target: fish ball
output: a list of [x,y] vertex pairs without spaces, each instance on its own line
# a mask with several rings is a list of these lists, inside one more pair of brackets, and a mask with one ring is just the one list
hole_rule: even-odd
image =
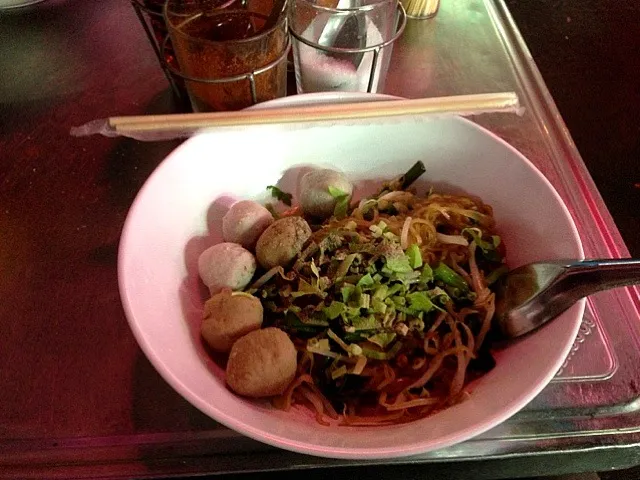
[[259,299],[249,294],[241,292],[233,293],[228,289],[212,296],[204,305],[204,318],[201,327],[201,335],[211,348],[220,352],[228,352],[236,340],[250,332],[260,328],[263,320],[263,308]]
[[272,214],[263,206],[256,202],[249,200],[245,200],[234,203],[222,219],[222,225],[223,237],[226,242],[232,242],[237,243],[248,249],[252,249],[255,245],[259,237],[263,232],[274,220]]
[[198,268],[200,276],[203,281],[209,288],[212,294],[216,293],[225,287],[234,290],[240,290],[246,287],[250,282],[256,270],[256,261],[254,255],[239,244],[226,242],[214,245],[203,252],[198,259]]
[[277,328],[272,327],[253,331],[236,341],[231,349],[226,368],[226,381],[230,388],[238,394],[250,397],[262,397],[278,395],[283,393],[294,378],[297,367],[297,354],[293,343],[285,332]]
[[301,251],[305,243],[310,237],[312,232],[308,224],[303,218],[296,216],[282,218],[276,221],[265,230],[258,240],[256,247],[256,254],[258,261],[265,269],[269,269],[275,266],[281,266],[286,267]]
[[302,178],[300,184],[300,203],[305,214],[324,219],[332,216],[337,202],[336,198],[329,193],[329,187],[332,187],[351,197],[353,190],[353,186],[343,173],[329,169],[320,169],[306,173]]

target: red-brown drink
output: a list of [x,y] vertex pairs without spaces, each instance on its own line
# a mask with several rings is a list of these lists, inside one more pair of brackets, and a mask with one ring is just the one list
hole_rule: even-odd
[[[275,19],[268,17],[273,6],[271,2],[249,0],[245,5],[238,1],[224,8],[209,8],[195,13],[180,11],[173,17],[169,15],[169,28],[176,56],[182,73],[204,81],[186,81],[194,111],[236,110],[252,105],[253,100],[250,82],[247,78],[221,82],[222,80],[256,71],[283,57],[288,36],[285,13]],[[286,95],[286,57],[281,62],[266,71],[255,74],[255,94],[258,102]]]

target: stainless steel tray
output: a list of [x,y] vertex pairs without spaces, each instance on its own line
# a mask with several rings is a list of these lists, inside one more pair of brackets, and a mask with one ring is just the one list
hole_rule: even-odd
[[[574,215],[588,257],[628,257],[628,252],[581,159],[529,53],[502,0],[445,0],[436,18],[409,22],[402,38],[395,44],[386,93],[409,97],[420,97],[515,90],[526,109],[525,116],[485,115],[473,119],[514,145],[537,165],[557,189]],[[432,462],[490,461],[498,458],[502,467],[520,459],[560,453],[588,454],[605,451],[614,453],[640,444],[640,332],[640,294],[635,288],[600,293],[589,300],[581,331],[569,359],[553,381],[526,409],[496,428],[479,437],[453,447],[412,458],[396,460],[390,463],[419,463],[426,469]],[[130,367],[144,392],[132,414],[133,431],[106,437],[23,439],[1,443],[0,464],[13,469],[14,477],[46,476],[57,466],[65,465],[63,477],[124,477],[305,468],[366,463],[323,459],[294,454],[260,444],[221,426],[201,414],[171,391],[139,352]],[[606,468],[602,461],[592,468]],[[534,474],[535,470],[528,467],[525,473]]]

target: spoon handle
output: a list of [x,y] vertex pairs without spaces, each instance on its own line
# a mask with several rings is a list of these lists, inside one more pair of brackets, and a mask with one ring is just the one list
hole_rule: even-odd
[[576,300],[583,297],[600,291],[618,287],[640,284],[640,259],[596,259],[594,260],[586,260],[567,264],[563,277],[563,281]]

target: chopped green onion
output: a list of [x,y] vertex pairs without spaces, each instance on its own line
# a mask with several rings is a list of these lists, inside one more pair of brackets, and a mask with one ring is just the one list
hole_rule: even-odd
[[318,268],[315,263],[314,259],[312,259],[310,263],[310,268],[315,276],[317,277],[315,278],[320,278],[320,274]]
[[381,314],[385,314],[387,309],[387,305],[384,302],[377,298],[373,297],[371,301],[371,307],[375,313]]
[[292,194],[282,191],[279,187],[272,185],[265,187],[270,191],[272,196],[288,206],[292,206]]
[[335,278],[338,280],[342,279],[348,272],[351,266],[357,255],[358,254],[352,253],[353,254],[348,254],[345,258],[340,264],[336,272]]
[[389,288],[387,293],[387,297],[389,297],[393,296],[398,293],[404,294],[406,292],[406,288],[404,285],[396,283]]
[[393,302],[397,305],[401,305],[402,306],[406,304],[406,297],[396,296],[392,298]]
[[349,349],[350,355],[357,356],[363,355],[362,354],[362,349],[359,345],[352,343],[349,345]]
[[376,225],[371,225],[369,228],[369,229],[372,233],[374,238],[378,238],[382,236],[384,233],[383,229]]
[[434,280],[433,271],[431,267],[427,264],[425,263],[422,270],[419,281],[421,282],[419,283],[429,283],[433,281]]
[[461,293],[465,293],[469,291],[469,287],[467,283],[462,276],[449,267],[445,263],[440,263],[433,272],[435,280],[441,281],[447,285],[459,289]]
[[386,257],[385,268],[394,273],[408,273],[414,271],[410,264],[407,256],[403,254],[390,257]]
[[428,312],[434,309],[434,305],[426,292],[414,292],[407,295],[410,305],[412,309],[417,311]]
[[491,236],[491,242],[487,241],[482,238],[482,232],[479,228],[473,227],[462,229],[463,234],[467,233],[481,250],[484,257],[488,260],[497,262],[503,260],[497,248],[501,242],[500,236],[495,235]]
[[316,333],[323,327],[329,326],[327,321],[323,323],[318,319],[310,320],[306,323],[302,322],[300,318],[293,312],[291,308],[289,310],[285,315],[284,321],[284,325],[286,328],[300,332],[312,333]]
[[336,199],[342,197],[347,196],[349,195],[345,192],[331,185],[328,186],[328,191],[331,196]]
[[297,291],[292,292],[291,295],[292,298],[296,298],[307,295],[316,295],[322,298],[326,298],[327,293],[321,290],[318,285],[314,285],[310,284],[302,278],[299,278],[298,288]]
[[361,316],[354,317],[350,319],[351,326],[353,326],[356,331],[367,330],[376,330],[380,328],[380,323],[373,314],[365,317]]
[[342,313],[346,312],[347,308],[345,304],[341,302],[334,301],[327,307],[323,308],[323,312],[329,320],[333,320],[340,316]]
[[[432,302],[437,302],[443,306],[452,301],[451,298],[446,291],[439,287],[435,287],[427,292],[429,295]],[[437,308],[439,307],[433,305]]]
[[381,284],[383,285],[378,286],[375,291],[372,297],[376,300],[380,300],[380,301],[384,300],[387,296],[388,289],[387,285]]
[[407,249],[406,254],[408,258],[409,263],[414,270],[422,266],[423,262],[421,253],[419,248],[417,244],[413,244]]
[[351,295],[354,291],[355,290],[355,286],[351,284],[345,283],[341,289],[341,294],[343,302],[346,303],[349,301]]
[[370,274],[366,274],[360,278],[356,285],[359,287],[368,287],[373,285],[374,281],[371,275]]
[[408,326],[410,330],[415,330],[420,332],[424,331],[425,326],[424,321],[420,318],[414,318],[410,320]]
[[359,308],[368,309],[370,308],[370,295],[364,293],[360,295],[360,299]]
[[348,213],[349,207],[349,196],[345,196],[339,197],[336,201],[336,205],[335,205],[333,214],[337,219],[341,219],[346,217]]
[[383,237],[387,238],[387,239],[392,241],[399,242],[399,238],[397,235],[390,231],[386,231],[383,233]]
[[376,360],[387,360],[387,354],[384,352],[382,352],[375,350],[367,348],[363,348],[363,355],[368,358]]
[[[343,336],[344,340],[350,342],[360,342],[366,340],[366,336],[365,335],[364,337],[362,332],[356,332],[354,328],[352,327],[344,327],[346,333]],[[351,328],[354,330],[351,332],[346,329]]]
[[367,338],[368,341],[377,345],[384,349],[396,338],[396,333],[392,332],[381,332],[371,336]]
[[382,352],[375,350],[367,348],[363,348],[363,355],[366,357],[377,360],[389,360],[395,357],[402,347],[402,341],[397,341],[391,348],[388,352]]

